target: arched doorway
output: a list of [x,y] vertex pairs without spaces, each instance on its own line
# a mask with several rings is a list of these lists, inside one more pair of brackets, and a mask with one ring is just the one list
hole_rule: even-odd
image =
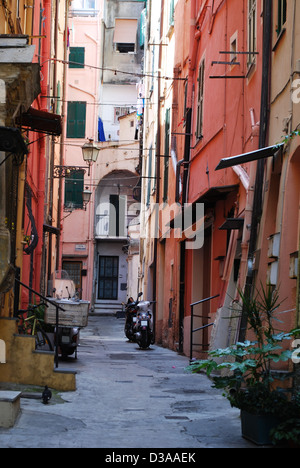
[[[137,175],[129,171],[119,170],[110,173],[101,179],[96,191],[95,204],[95,257],[94,261],[95,279],[94,284],[95,312],[109,312],[114,313],[121,308],[122,302],[127,302],[127,295],[129,284],[127,284],[134,279],[128,277],[128,250],[130,242],[130,237],[129,228],[132,223],[137,224],[137,220],[139,216],[139,204],[133,199],[133,189],[137,185],[139,178]],[[135,275],[139,274],[136,270]]]

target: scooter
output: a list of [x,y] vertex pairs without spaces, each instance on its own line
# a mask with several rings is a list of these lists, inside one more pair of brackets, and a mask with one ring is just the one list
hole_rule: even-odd
[[[79,343],[79,337],[80,329],[76,327],[58,327],[58,348],[59,354],[61,354],[63,359],[65,359],[69,356],[73,355],[75,352],[75,359],[77,359],[77,350]],[[55,330],[55,341],[56,339],[56,328]]]
[[138,300],[142,295],[142,293],[139,293],[136,301],[130,302],[126,304],[125,312],[126,314],[125,328],[124,329],[125,334],[129,341],[131,341],[135,342],[135,332],[134,328],[136,324],[137,320],[137,306],[139,301]]
[[137,321],[135,327],[135,337],[137,342],[141,349],[149,349],[150,344],[154,344],[154,336],[152,322],[152,312],[150,307],[151,305],[151,301],[142,301],[137,304],[138,313],[137,311]]

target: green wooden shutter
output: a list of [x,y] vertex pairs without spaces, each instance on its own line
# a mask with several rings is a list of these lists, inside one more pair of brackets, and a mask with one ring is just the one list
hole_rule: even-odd
[[83,47],[70,47],[69,60],[69,68],[84,68],[85,56],[85,48]]
[[84,171],[80,170],[81,171],[72,171],[69,177],[65,179],[65,207],[68,208],[83,209],[83,201],[84,179]]
[[78,102],[77,105],[77,138],[85,138],[86,117],[86,103],[84,102]]
[[86,114],[86,102],[74,102],[70,101],[72,102],[68,102],[67,126],[67,138],[85,138]]

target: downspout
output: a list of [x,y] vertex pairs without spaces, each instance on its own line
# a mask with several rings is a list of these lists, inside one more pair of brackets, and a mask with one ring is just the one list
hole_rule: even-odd
[[[272,3],[268,0],[264,0],[263,13],[263,45],[262,68],[261,102],[260,119],[259,148],[266,147],[268,129],[270,97],[270,82],[271,76],[270,72],[271,56],[272,20]],[[249,245],[248,258],[248,269],[244,293],[246,297],[251,297],[253,290],[253,263],[258,234],[258,229],[262,212],[262,194],[264,178],[264,171],[265,161],[263,159],[258,161],[257,168],[254,193],[252,218]],[[238,341],[245,341],[247,329],[247,315],[243,309],[240,325],[239,336]]]
[[[54,188],[54,176],[55,142],[55,138],[56,137],[52,136],[51,143],[50,165],[49,172],[50,183],[49,192],[49,205],[48,218],[48,222],[52,227],[53,221],[53,206],[54,196],[53,192]],[[55,19],[54,42],[54,52],[56,59],[58,56],[58,24],[59,0],[56,0],[55,5]],[[50,280],[52,265],[51,257],[52,247],[53,234],[49,232],[49,245],[47,273],[48,273],[48,280]],[[53,69],[53,92],[55,96],[57,92],[57,68],[58,64],[57,60],[54,60]],[[56,113],[57,109],[57,101],[53,99],[53,112]]]
[[200,34],[199,30],[196,34],[196,14],[197,0],[191,0],[190,30],[190,39],[189,62],[188,82],[187,99],[186,131],[184,151],[184,171],[182,189],[182,207],[187,201],[187,196],[188,198],[187,189],[188,173],[189,169],[191,138],[192,115],[193,101],[193,81],[196,63],[198,47],[198,43],[200,39]]
[[[67,59],[68,39],[67,35],[68,31],[68,22],[69,4],[69,0],[65,0],[65,24],[64,28],[65,32],[64,55],[63,81],[62,94],[62,129],[60,151],[60,165],[63,166],[64,158],[64,150],[66,122],[66,96],[67,82],[66,78],[67,68]],[[61,263],[60,260],[61,245],[62,241],[61,236],[61,228],[62,206],[63,201],[62,200],[62,185],[63,181],[59,177],[58,200],[57,229],[59,229],[59,233],[57,237],[56,267],[59,271]]]
[[[161,128],[160,106],[161,86],[161,73],[162,51],[163,18],[164,6],[164,0],[161,0],[160,41],[159,49],[158,70],[158,83],[157,106],[157,125],[156,148],[156,206],[159,206],[160,198],[160,156],[161,152],[160,148],[161,144],[161,134],[160,136]],[[158,241],[157,236],[155,236],[154,243],[154,261],[153,284],[153,300],[156,301],[153,305],[153,329],[155,335],[156,329],[157,301],[157,289],[158,253]],[[157,219],[156,212],[155,215],[155,224]],[[154,227],[157,229],[157,226]]]
[[[192,118],[193,96],[193,82],[198,46],[198,42],[200,38],[200,33],[196,33],[196,0],[191,0],[190,31],[189,69],[188,76],[187,107],[186,123],[185,132],[186,130],[184,149],[184,155],[183,159],[180,163],[184,164],[184,171],[182,185],[182,209],[184,209],[184,205],[188,200],[188,189],[187,191],[189,168],[189,163],[191,155],[191,138]],[[185,301],[185,285],[186,281],[185,274],[186,260],[185,243],[183,240],[180,244],[180,279],[179,302],[179,345],[178,352],[183,353],[184,333]]]

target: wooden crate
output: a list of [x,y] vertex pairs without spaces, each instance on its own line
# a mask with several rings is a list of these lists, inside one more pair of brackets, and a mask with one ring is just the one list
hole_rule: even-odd
[[[81,302],[59,300],[55,302],[65,310],[63,311],[59,310],[59,326],[76,327],[86,327],[88,323],[88,314],[90,302],[88,301],[79,301]],[[54,304],[49,304],[45,312],[45,322],[52,325],[56,325],[56,308]]]

